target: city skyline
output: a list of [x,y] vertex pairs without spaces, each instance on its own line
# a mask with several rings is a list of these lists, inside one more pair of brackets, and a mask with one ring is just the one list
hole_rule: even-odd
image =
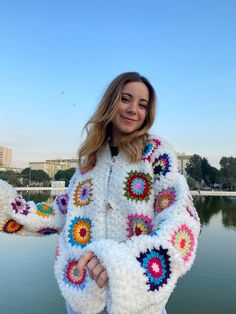
[[207,158],[211,165],[219,168],[219,161],[222,156],[236,156],[236,149],[234,137],[236,130],[235,118],[236,114],[236,79],[235,75],[236,63],[235,53],[236,49],[235,37],[236,25],[235,17],[236,3],[228,0],[221,2],[199,0],[198,2],[180,1],[133,1],[122,1],[117,2],[105,1],[83,3],[73,0],[69,3],[62,1],[42,1],[36,4],[26,0],[19,2],[14,0],[9,3],[2,3],[0,13],[0,35],[1,40],[0,61],[1,72],[0,83],[0,146],[13,148],[13,167],[25,167],[29,161],[38,161],[60,157],[70,158],[76,154],[82,138],[82,128],[94,111],[107,85],[117,74],[127,71],[137,71],[149,78],[157,92],[158,101],[156,121],[151,132],[167,139],[177,152],[191,155],[195,153]]

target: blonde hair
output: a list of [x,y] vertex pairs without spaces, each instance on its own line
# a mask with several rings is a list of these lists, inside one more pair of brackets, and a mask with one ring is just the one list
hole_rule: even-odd
[[87,133],[87,136],[85,140],[82,144],[78,152],[78,161],[81,171],[85,172],[93,168],[96,164],[96,153],[104,144],[111,135],[112,121],[118,109],[118,106],[121,98],[121,94],[125,84],[132,82],[141,82],[145,84],[149,92],[149,97],[147,114],[143,125],[137,130],[129,134],[124,135],[120,140],[118,148],[124,152],[130,162],[138,162],[142,156],[144,148],[148,138],[148,131],[154,122],[156,105],[156,97],[155,90],[147,79],[136,72],[125,72],[116,77],[110,84],[106,90],[96,110],[84,127]]

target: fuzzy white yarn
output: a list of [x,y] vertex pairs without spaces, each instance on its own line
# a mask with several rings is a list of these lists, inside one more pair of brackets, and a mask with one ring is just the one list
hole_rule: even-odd
[[[176,156],[170,145],[162,138],[153,136],[149,139],[151,144],[157,139],[161,142],[146,159],[134,164],[129,163],[125,155],[121,151],[115,160],[111,158],[109,146],[107,145],[98,153],[96,167],[83,175],[77,170],[69,185],[67,192],[69,196],[68,212],[65,220],[61,217],[56,202],[53,207],[57,214],[49,219],[36,216],[34,203],[30,203],[31,213],[25,216],[13,213],[10,204],[17,194],[11,186],[0,180],[0,220],[10,216],[27,228],[28,232],[33,234],[41,227],[48,226],[63,229],[59,237],[58,246],[59,255],[56,259],[54,268],[56,278],[63,296],[74,310],[84,314],[95,314],[101,312],[106,305],[109,314],[149,314],[161,312],[174,288],[179,277],[186,273],[191,267],[193,263],[197,246],[197,239],[200,229],[199,220],[197,214],[193,218],[186,209],[189,205],[189,190],[184,177],[178,173]],[[67,264],[71,259],[77,261],[86,250],[93,250],[108,272],[109,282],[102,290],[95,283],[86,275],[82,288],[71,283],[67,279]],[[137,260],[141,252],[151,251],[154,247],[157,250],[164,248],[168,251],[171,271],[168,281],[153,291],[149,290],[148,279],[143,268]],[[150,178],[151,189],[143,200],[139,201],[127,192],[127,180],[134,173],[141,173]],[[189,230],[194,241],[191,254],[188,259],[184,260],[180,252],[171,241],[174,234],[183,226]],[[146,217],[147,221],[152,221],[153,231],[158,227],[155,235],[128,236],[128,217],[136,216],[141,217]],[[81,246],[74,240],[75,234],[71,234],[72,222],[76,219],[87,219],[91,224],[90,234],[91,238],[87,246]],[[175,189],[175,202],[158,214],[154,210],[155,197],[165,189]],[[168,156],[169,171],[154,179],[153,165],[161,156]],[[83,182],[87,182],[90,190],[89,201],[85,205],[76,201],[80,196],[78,188]]]

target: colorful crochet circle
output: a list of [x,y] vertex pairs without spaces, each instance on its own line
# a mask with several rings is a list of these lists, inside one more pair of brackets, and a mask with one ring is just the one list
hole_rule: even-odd
[[19,224],[19,223],[12,219],[9,219],[3,226],[3,232],[8,233],[16,233],[20,231],[23,227],[23,225]]
[[173,204],[176,198],[175,190],[172,188],[170,189],[164,190],[159,193],[156,197],[155,202],[155,208],[157,212],[158,213],[159,213],[165,209]]
[[144,151],[142,159],[143,160],[145,161],[146,160],[150,162],[151,160],[152,155],[155,149],[157,149],[161,144],[161,142],[157,139],[153,139],[152,142],[147,143],[144,149]]
[[144,173],[135,171],[131,171],[128,173],[128,177],[126,177],[125,187],[125,191],[124,196],[135,201],[140,201],[145,200],[146,202],[149,200],[151,188],[151,177],[148,173]]
[[75,206],[79,206],[81,207],[89,204],[91,200],[92,195],[92,190],[93,186],[92,181],[91,179],[87,179],[81,183],[79,183],[75,190],[74,195],[74,204]]
[[149,235],[152,231],[152,221],[149,217],[142,215],[134,214],[136,215],[129,215],[128,218],[128,237],[143,235]]
[[170,170],[170,165],[169,156],[166,154],[162,154],[164,155],[161,155],[157,158],[155,160],[153,164],[154,176],[154,178],[155,180],[160,179],[161,176],[165,176]]
[[36,204],[37,210],[37,212],[36,212],[39,216],[49,218],[50,216],[54,216],[55,215],[55,211],[53,210],[54,209],[45,203],[44,202]]
[[177,231],[175,231],[173,236],[172,237],[171,242],[174,247],[180,252],[184,261],[187,263],[193,252],[194,242],[194,237],[192,231],[188,228],[186,224],[184,224],[180,226]]
[[149,291],[152,291],[159,290],[159,288],[167,283],[170,277],[171,272],[170,265],[170,259],[169,261],[170,256],[168,254],[168,249],[164,249],[161,245],[159,249],[154,248],[150,251],[148,248],[146,252],[141,252],[139,257],[136,257],[145,271],[145,275],[148,277],[147,285],[149,285]]
[[62,214],[64,215],[67,214],[67,209],[69,198],[68,194],[64,193],[66,194],[61,194],[56,197],[56,202],[58,206],[61,213]]
[[27,203],[23,198],[23,197],[19,195],[19,196],[16,197],[15,201],[11,203],[12,207],[12,208],[15,212],[16,214],[18,213],[24,215],[28,215],[30,210],[30,206]]
[[69,232],[68,237],[69,235],[69,241],[72,246],[79,246],[83,248],[84,247],[90,242],[90,238],[91,220],[88,218],[74,217],[74,218],[71,222],[68,232]]
[[38,233],[39,233],[43,235],[49,235],[54,234],[59,232],[56,230],[56,229],[48,227],[44,228],[43,228],[39,230],[38,229]]
[[83,274],[84,275],[80,276],[78,268],[78,260],[72,259],[68,259],[67,263],[64,269],[63,281],[70,286],[77,288],[84,289],[85,285],[86,270],[84,268],[83,273]]

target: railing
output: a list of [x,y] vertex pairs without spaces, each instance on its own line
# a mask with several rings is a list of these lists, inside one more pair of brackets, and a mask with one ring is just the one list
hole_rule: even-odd
[[52,190],[54,191],[56,190],[61,191],[65,191],[66,189],[66,187],[16,187],[14,188],[18,191],[48,191]]
[[[206,190],[201,190],[197,191],[190,191],[192,195],[209,196],[236,196],[236,191],[224,191],[210,190],[212,191]],[[66,188],[58,187],[16,187],[16,190],[19,191],[63,191],[61,192],[65,191]]]
[[236,196],[236,191],[224,191],[210,190],[212,191],[206,190],[200,190],[198,191],[191,191],[192,196],[193,195],[208,196]]

